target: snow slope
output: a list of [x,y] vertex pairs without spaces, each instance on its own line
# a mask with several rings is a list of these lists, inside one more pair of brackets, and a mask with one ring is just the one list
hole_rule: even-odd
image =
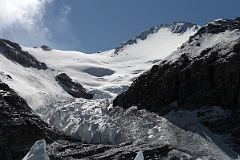
[[11,61],[5,57],[1,54],[0,55],[0,78],[3,82],[7,84],[12,88],[22,97],[23,97],[34,110],[40,106],[47,105],[50,101],[54,101],[56,99],[61,99],[61,97],[70,98],[70,97],[58,84],[55,80],[55,76],[57,75],[57,72],[53,72],[51,69],[43,70],[39,70],[35,68],[28,68],[24,67],[17,63]]
[[49,66],[60,72],[66,72],[70,77],[84,85],[84,87],[93,90],[90,92],[95,93],[95,98],[112,98],[123,91],[131,84],[132,80],[151,67],[155,63],[169,55],[174,51],[192,35],[196,32],[196,26],[188,29],[183,33],[173,33],[170,28],[163,27],[155,32],[157,33],[149,34],[145,40],[136,39],[136,43],[124,46],[117,54],[112,50],[100,53],[90,54],[86,54],[81,52],[53,50],[49,51],[44,51],[40,48],[23,48],[26,50],[40,61],[44,62]]

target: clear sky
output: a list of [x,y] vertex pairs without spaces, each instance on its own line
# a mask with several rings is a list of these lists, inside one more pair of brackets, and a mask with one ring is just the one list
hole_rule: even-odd
[[[155,25],[170,23],[174,21],[183,20],[202,25],[210,20],[221,18],[234,18],[240,16],[240,0],[24,0],[25,1],[31,3],[34,1],[38,1],[32,9],[33,10],[37,10],[34,16],[32,12],[27,13],[29,17],[25,17],[25,22],[21,24],[22,29],[18,29],[21,27],[10,27],[9,30],[6,26],[2,32],[0,26],[0,36],[19,41],[23,44],[28,46],[37,45],[41,45],[38,43],[44,43],[59,49],[70,50],[78,50],[89,53],[98,51],[107,50],[118,46],[121,42],[126,41],[143,31]],[[0,0],[0,6],[8,1],[15,3],[20,0]],[[28,5],[24,6],[21,4],[18,5],[28,11]],[[29,24],[27,29],[25,25],[31,17],[32,18]],[[10,25],[18,26],[20,22],[15,22]],[[5,15],[0,15],[0,23],[2,18],[2,22]],[[22,21],[20,18],[18,21]]]

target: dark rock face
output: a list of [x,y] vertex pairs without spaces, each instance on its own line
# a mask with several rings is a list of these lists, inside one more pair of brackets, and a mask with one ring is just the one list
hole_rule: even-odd
[[40,70],[41,69],[46,70],[48,68],[46,64],[42,62],[40,62],[34,57],[27,52],[22,50],[22,49],[19,44],[15,43],[12,42],[8,40],[0,39],[0,53],[4,55],[4,56],[12,61],[16,62],[25,67],[31,67],[36,68]]
[[30,148],[34,143],[36,141],[40,139],[46,139],[47,142],[51,142],[55,139],[60,137],[57,132],[53,131],[46,123],[42,121],[40,117],[34,114],[30,107],[27,104],[24,99],[20,97],[11,89],[5,84],[0,81],[0,120],[1,118],[0,125],[0,159],[8,160],[12,160],[19,159],[23,158]]
[[139,34],[139,35],[132,39],[126,42],[122,43],[119,47],[115,48],[115,54],[118,54],[119,51],[123,50],[125,46],[135,44],[137,43],[137,40],[143,40],[147,39],[147,37],[151,34],[157,33],[161,28],[168,28],[174,33],[182,34],[188,30],[188,29],[193,28],[196,30],[197,30],[200,28],[196,25],[188,22],[181,21],[179,22],[175,22],[171,24],[165,24],[150,28],[150,29]]
[[[217,45],[212,48],[207,48],[201,52],[201,54],[195,57],[191,57],[192,53],[181,53],[181,56],[175,62],[164,61],[159,65],[153,66],[151,70],[143,74],[137,79],[133,83],[126,92],[123,93],[116,98],[113,103],[114,106],[120,106],[124,108],[128,108],[135,105],[141,108],[145,108],[151,111],[159,112],[163,114],[172,110],[187,109],[193,110],[205,106],[222,106],[224,110],[230,111],[229,119],[223,119],[224,123],[226,123],[226,127],[222,132],[230,134],[236,139],[234,150],[240,151],[240,145],[239,136],[236,136],[236,131],[239,131],[240,118],[238,115],[240,111],[240,40],[235,41],[233,46],[221,46]],[[191,47],[191,41],[197,41],[197,46],[201,46],[201,41],[198,42],[200,36],[203,40],[206,33],[217,34],[228,30],[232,31],[240,28],[240,23],[239,18],[235,20],[224,20],[209,24],[199,30],[186,44],[180,48],[184,50],[185,47]],[[175,101],[177,105],[170,105],[174,103]],[[214,130],[218,133],[221,132]]]
[[63,89],[69,94],[76,98],[80,98],[91,99],[93,98],[93,95],[92,94],[88,94],[81,84],[78,83],[73,81],[67,74],[63,73],[60,74],[56,76],[56,80]]

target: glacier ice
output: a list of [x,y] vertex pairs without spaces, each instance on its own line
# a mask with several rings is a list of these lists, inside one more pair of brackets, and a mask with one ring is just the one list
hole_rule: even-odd
[[240,157],[239,154],[236,160],[240,160]]
[[35,143],[31,148],[29,152],[27,154],[23,159],[24,160],[50,160],[47,154],[46,147],[46,142],[43,138],[42,140],[40,140],[36,142]]
[[134,160],[144,160],[144,156],[142,150],[140,150]]

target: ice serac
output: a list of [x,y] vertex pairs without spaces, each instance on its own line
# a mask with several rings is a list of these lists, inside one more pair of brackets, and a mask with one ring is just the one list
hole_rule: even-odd
[[[240,120],[238,115],[240,112],[240,93],[239,95],[240,86],[240,18],[233,20],[217,20],[209,23],[203,27],[176,51],[165,59],[158,65],[154,65],[152,69],[143,74],[132,83],[128,90],[120,95],[114,100],[113,105],[128,108],[134,105],[152,111],[160,112],[162,114],[175,110],[194,110],[199,109],[198,116],[204,125],[208,127],[214,132],[223,136],[226,143],[236,151],[240,152],[240,138],[238,133],[240,132],[239,124]],[[212,106],[220,106],[219,114],[213,114],[217,110]],[[225,125],[219,125],[220,122]]]
[[144,160],[143,152],[141,151],[140,150],[134,160]]
[[35,111],[41,113],[43,119],[56,129],[66,134],[79,139],[86,143],[97,144],[119,144],[125,141],[125,136],[121,126],[117,126],[115,122],[110,118],[106,112],[107,108],[105,107],[110,104],[105,100],[93,100],[78,99],[64,103],[58,104],[50,104],[39,111]]
[[50,160],[47,153],[46,148],[46,142],[43,138],[42,140],[40,140],[34,143],[34,144],[30,150],[27,154],[22,160]]

